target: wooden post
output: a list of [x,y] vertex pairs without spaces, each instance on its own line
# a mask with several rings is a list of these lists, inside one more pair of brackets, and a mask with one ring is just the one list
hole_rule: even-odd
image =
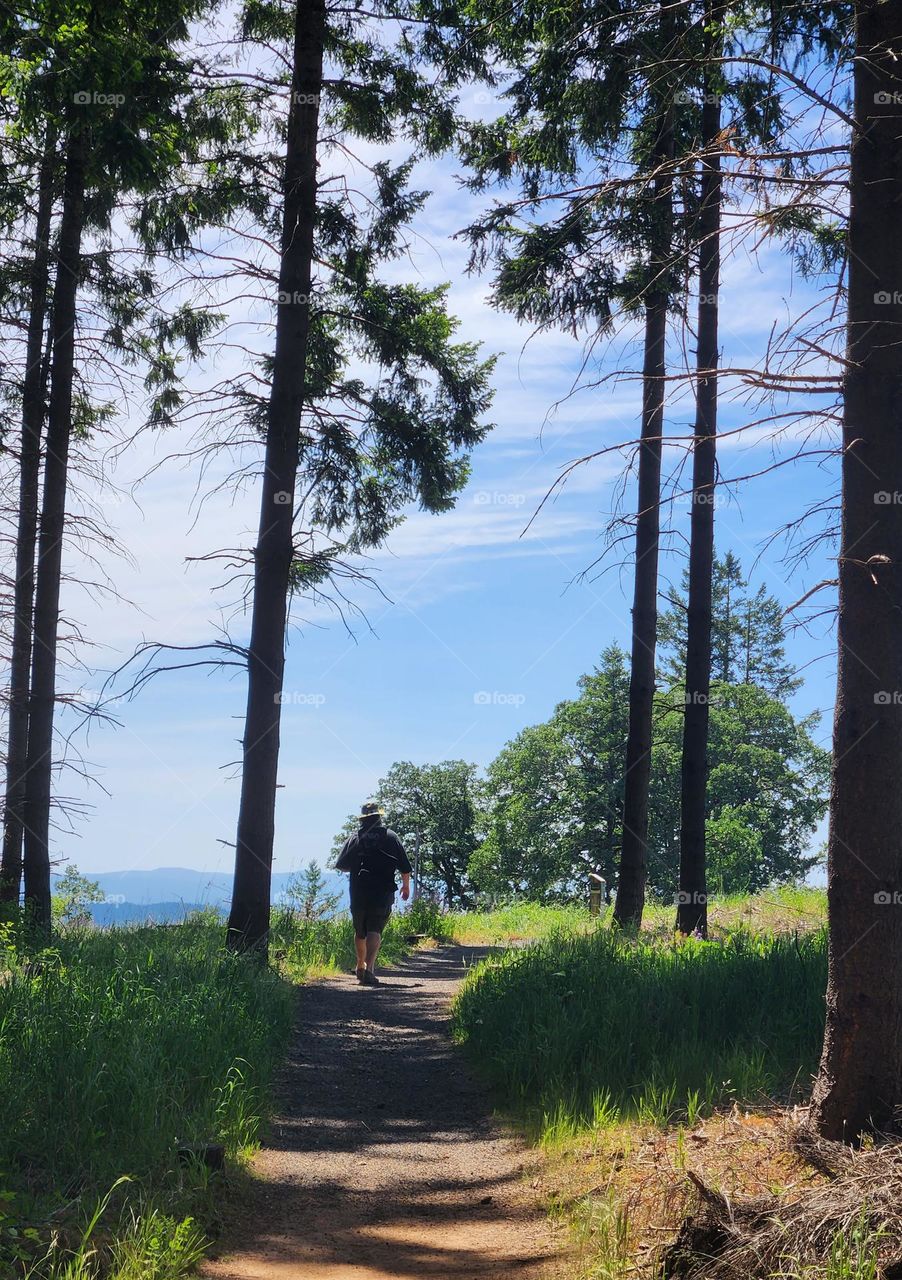
[[590,914],[598,917],[601,913],[602,898],[606,882],[601,876],[596,873],[589,873],[589,906]]

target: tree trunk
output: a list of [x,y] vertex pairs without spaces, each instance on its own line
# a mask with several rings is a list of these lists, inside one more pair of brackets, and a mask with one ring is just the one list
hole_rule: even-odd
[[325,27],[324,0],[298,0],[296,9],[293,71],[283,186],[284,201],[276,333],[258,535],[255,556],[253,605],[248,660],[248,693],[243,744],[243,771],[237,830],[234,883],[227,939],[233,948],[267,954],[284,652],[290,572],[293,555],[293,509],[305,382],[316,203],[316,155]]
[[55,133],[49,125],[38,179],[38,195],[31,274],[25,368],[22,393],[22,420],[11,656],[3,840],[0,862],[0,901],[18,903],[21,885],[30,677],[41,442],[44,418],[43,354],[49,283],[49,244],[54,197],[54,178],[58,162]]
[[[693,481],[690,535],[684,721],[682,742],[680,859],[676,927],[680,933],[707,936],[706,826],[709,709],[712,645],[712,614],[716,464],[718,333],[718,307],[720,280],[720,255],[721,189],[719,76],[712,70],[704,76],[704,101],[702,107],[702,144],[706,153],[702,159],[699,223],[700,243],[695,436],[693,454]],[[713,5],[706,5],[706,28],[710,33],[720,17]],[[713,67],[714,44],[720,41],[712,34],[705,39],[709,67]]]
[[[669,295],[667,278],[672,236],[672,88],[665,83],[660,103],[661,117],[656,153],[659,170],[653,182],[655,242],[650,251],[650,283],[646,299],[643,376],[643,400],[638,469],[638,510],[636,526],[628,732],[623,810],[623,833],[614,919],[621,926],[641,924],[647,875],[647,844],[657,621],[657,589],[660,513],[660,482],[665,393],[667,316]],[[670,27],[673,18],[662,15],[662,31]]]
[[897,233],[902,196],[902,78],[897,57],[902,40],[902,5],[864,0],[856,5],[856,54],[854,62],[854,112],[858,127],[851,142],[847,359],[845,367],[842,524],[839,569],[838,667],[828,857],[829,959],[826,1035],[812,1103],[812,1123],[827,1138],[853,1140],[871,1126],[887,1126],[902,1104],[902,787],[898,784],[902,757],[902,496],[897,487],[902,476],[902,367],[899,344],[902,327],[902,237]]
[[74,124],[66,142],[64,187],[50,336],[52,354],[46,447],[35,593],[34,628],[24,806],[25,821],[23,862],[26,906],[32,926],[43,932],[50,928],[50,868],[49,845],[53,733],[56,686],[57,646],[63,540],[74,377],[76,312],[84,212],[84,138],[80,124]]

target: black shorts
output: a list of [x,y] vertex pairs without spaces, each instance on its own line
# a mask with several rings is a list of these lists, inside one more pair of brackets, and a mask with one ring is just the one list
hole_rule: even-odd
[[355,935],[359,938],[364,938],[371,932],[382,934],[390,916],[394,902],[394,892],[390,896],[375,898],[365,898],[351,903],[351,913],[355,931]]

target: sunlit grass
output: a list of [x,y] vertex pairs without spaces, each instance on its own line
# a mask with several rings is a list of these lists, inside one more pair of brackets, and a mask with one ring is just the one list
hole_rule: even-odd
[[795,936],[755,936],[741,930],[723,943],[677,942],[619,937],[602,924],[589,934],[555,934],[533,946],[508,952],[477,967],[465,982],[454,1006],[454,1030],[496,1089],[503,1105],[520,1116],[534,1134],[559,1137],[623,1120],[659,1125],[697,1117],[734,1100],[752,1101],[805,1088],[815,1068],[823,1032],[826,947],[824,932]]
[[483,912],[453,913],[446,916],[449,930],[455,941],[467,945],[493,945],[532,942],[559,931],[579,932],[593,926],[594,920],[587,908],[573,905],[550,906],[529,902],[519,902],[496,910]]
[[256,1143],[267,1112],[271,1076],[287,1040],[292,1002],[291,987],[270,968],[226,951],[220,922],[202,917],[177,926],[64,933],[39,954],[17,951],[11,930],[4,935],[0,983],[0,1274],[87,1280],[100,1273],[124,1280],[178,1280],[196,1261],[203,1232],[190,1218],[208,1199],[209,1172],[197,1162],[179,1163],[179,1150],[212,1142],[223,1144],[229,1159],[241,1158]]

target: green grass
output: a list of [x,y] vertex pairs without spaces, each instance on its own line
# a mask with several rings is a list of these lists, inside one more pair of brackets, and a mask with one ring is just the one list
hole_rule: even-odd
[[[293,917],[287,911],[274,914],[271,948],[274,960],[292,981],[301,982],[309,977],[323,974],[352,971],[355,966],[354,928],[350,918],[315,921],[307,921]],[[381,964],[391,964],[409,953],[411,948],[406,939],[411,930],[404,918],[393,915],[384,931],[379,960]]]
[[122,1280],[176,1280],[193,1265],[203,1233],[191,1217],[209,1204],[206,1170],[177,1162],[178,1147],[218,1140],[234,1160],[255,1143],[267,1112],[269,1081],[287,1040],[292,1000],[291,987],[272,970],[224,950],[221,924],[202,917],[178,926],[63,934],[39,955],[19,954],[8,931],[0,955],[0,1272],[85,1280],[101,1271]]
[[550,906],[529,902],[519,902],[493,911],[461,913],[451,913],[444,917],[447,930],[456,942],[473,945],[496,945],[519,941],[534,941],[558,932],[576,932],[591,928],[594,919],[584,906]]
[[[722,940],[741,927],[759,933],[807,932],[821,928],[827,921],[826,889],[786,884],[753,895],[743,894],[720,895],[713,891],[708,904],[709,930],[711,937]],[[676,909],[672,904],[649,903],[646,907],[643,919],[643,933],[664,939],[672,936]]]
[[557,933],[532,947],[513,951],[478,966],[467,979],[454,1005],[454,1030],[495,1087],[504,1106],[519,1116],[531,1131],[552,1139],[625,1120],[664,1124],[679,1118],[692,1120],[733,1099],[750,1102],[806,1089],[816,1065],[823,1033],[826,948],[824,932],[786,936],[755,935],[741,929],[721,944],[619,937],[603,925],[588,934]]

